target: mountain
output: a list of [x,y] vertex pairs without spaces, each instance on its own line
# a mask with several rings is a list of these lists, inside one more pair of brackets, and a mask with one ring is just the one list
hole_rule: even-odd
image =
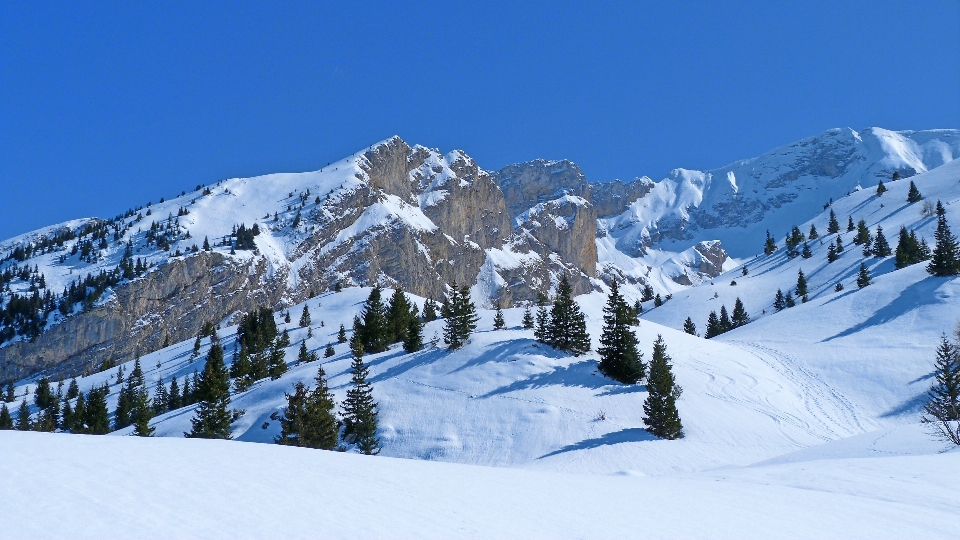
[[759,250],[767,228],[779,236],[822,210],[824,204],[896,173],[903,178],[935,168],[960,156],[960,131],[893,132],[875,128],[859,132],[840,128],[711,172],[676,170],[658,183],[643,176],[631,182],[589,182],[572,161],[534,161],[487,172],[461,150],[445,154],[392,137],[315,172],[231,179],[129,210],[112,219],[89,218],[62,223],[0,242],[0,275],[4,313],[0,320],[0,381],[17,379],[45,370],[54,375],[79,374],[138,356],[196,335],[205,320],[227,324],[260,304],[279,310],[337,286],[363,286],[377,282],[439,301],[450,284],[467,285],[480,305],[521,305],[554,288],[561,274],[568,276],[577,295],[601,290],[611,278],[626,280],[632,297],[648,284],[661,294],[674,294],[714,278]]

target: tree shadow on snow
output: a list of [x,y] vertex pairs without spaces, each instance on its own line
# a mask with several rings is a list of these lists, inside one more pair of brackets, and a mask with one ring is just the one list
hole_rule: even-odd
[[893,320],[908,312],[934,302],[936,290],[946,281],[942,278],[930,276],[904,289],[897,298],[876,312],[867,320],[822,341],[826,342],[853,334],[867,328],[883,324]]
[[473,358],[450,372],[449,374],[457,373],[472,367],[487,363],[516,361],[519,354],[528,353],[531,346],[535,348],[538,355],[554,358],[561,358],[568,355],[555,350],[551,347],[543,345],[532,339],[515,339],[501,344],[484,351],[483,353]]
[[926,404],[930,398],[927,392],[923,392],[887,411],[881,414],[881,418],[898,417],[904,416],[915,417],[919,416],[922,412]]
[[484,398],[516,391],[552,386],[561,386],[591,388],[601,388],[614,383],[609,379],[596,372],[597,360],[585,360],[565,366],[555,368],[551,371],[534,375],[526,379],[517,381],[509,385],[494,390],[482,396]]
[[568,445],[562,448],[541,456],[536,459],[542,459],[568,452],[582,450],[623,443],[651,441],[659,439],[642,428],[626,428],[616,432],[612,432],[597,438],[587,439],[574,444]]

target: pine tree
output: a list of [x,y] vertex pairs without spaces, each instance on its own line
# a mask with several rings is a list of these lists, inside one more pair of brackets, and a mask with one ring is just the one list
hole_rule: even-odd
[[838,235],[836,238],[836,250],[838,254],[843,252],[844,248],[841,237]]
[[316,385],[312,390],[301,382],[295,383],[293,394],[286,394],[287,406],[283,415],[279,420],[281,425],[281,434],[274,440],[278,444],[328,450],[334,449],[337,444],[339,426],[333,411],[335,404],[328,388],[324,372],[321,366],[315,379]]
[[688,316],[684,324],[683,331],[688,334],[698,336],[695,325],[691,318]]
[[434,301],[429,299],[424,303],[423,318],[423,322],[428,323],[437,320],[437,307]]
[[84,433],[99,435],[107,434],[110,430],[109,423],[109,416],[106,399],[109,392],[109,388],[105,383],[104,385],[90,390],[88,394],[85,406],[84,422],[86,426]]
[[788,291],[788,292],[785,298],[785,303],[787,308],[791,308],[795,306],[795,301],[791,291]]
[[[949,276],[960,274],[960,247],[956,238],[952,233],[947,223],[944,213],[937,216],[938,223],[935,235],[936,242],[930,262],[927,266],[927,272],[932,275],[940,277]],[[938,208],[942,210],[942,205],[938,202]]]
[[611,284],[607,302],[603,310],[604,314],[604,324],[600,340],[601,345],[598,351],[600,357],[599,370],[606,376],[625,384],[636,384],[644,377],[646,369],[642,359],[642,355],[637,348],[637,338],[631,327],[631,317],[630,308],[620,294],[617,281],[613,280]]
[[131,414],[131,418],[134,428],[133,435],[143,437],[150,437],[154,435],[155,428],[149,426],[149,422],[153,417],[155,413],[154,406],[144,385],[140,385],[132,389],[130,393],[132,407]]
[[171,381],[170,388],[168,392],[167,410],[172,411],[180,408],[182,404],[181,394],[178,382],[176,376],[174,376]]
[[659,307],[663,305],[663,301],[659,294],[659,293],[655,295],[654,300],[654,305],[655,307]]
[[162,378],[158,378],[155,386],[153,402],[155,414],[162,414],[167,411],[167,407],[169,400],[169,395],[166,387],[163,383]]
[[715,311],[711,311],[709,315],[707,320],[704,338],[709,339],[718,335],[721,333],[721,329],[720,322]]
[[925,413],[938,420],[956,421],[960,419],[960,349],[948,340],[946,335],[942,335],[941,340],[936,352],[935,369],[934,373],[935,381],[929,391],[930,400],[925,407]]
[[647,384],[648,396],[643,406],[645,416],[643,420],[648,432],[660,438],[671,440],[683,437],[683,429],[676,405],[676,401],[682,393],[682,388],[676,384],[670,363],[670,358],[666,353],[666,346],[663,339],[659,334],[654,346]]
[[847,232],[851,232],[855,230],[854,223],[853,224],[852,216],[849,216],[848,219]]
[[913,181],[910,181],[910,184],[907,199],[907,203],[914,203],[919,202],[923,198],[921,194]]
[[202,343],[200,335],[198,335],[195,341],[193,346],[192,357],[194,358],[199,357],[200,349],[201,349]]
[[[807,296],[808,292],[807,284],[805,276],[801,268],[798,272],[796,291],[797,297],[803,298]],[[807,300],[803,300],[804,302]]]
[[498,301],[495,306],[496,311],[493,324],[493,328],[497,330],[503,329],[505,326],[505,322],[502,311],[501,306]]
[[362,453],[372,455],[379,453],[380,449],[380,441],[376,436],[378,420],[378,406],[372,396],[372,387],[367,380],[369,369],[363,362],[363,355],[364,349],[362,343],[355,337],[351,341],[351,350],[353,354],[351,386],[343,403],[344,429],[344,440],[351,444],[355,444]]
[[324,352],[324,356],[325,358],[329,358],[335,355],[335,350],[331,342],[326,347]]
[[865,264],[861,262],[856,281],[858,288],[863,288],[871,284],[870,276],[867,268]]
[[522,327],[525,329],[532,329],[534,326],[534,320],[528,304],[525,308],[522,320]]
[[731,320],[734,329],[745,325],[749,323],[750,319],[741,300],[737,296]]
[[299,322],[299,326],[302,328],[307,327],[311,325],[311,318],[308,307],[305,303]]
[[387,350],[391,337],[391,331],[387,315],[387,308],[381,300],[382,290],[378,284],[371,291],[360,313],[359,317],[355,318],[354,329],[354,334],[358,336],[366,352],[372,354],[379,353]]
[[876,257],[885,257],[890,256],[892,252],[886,239],[883,234],[882,227],[878,225],[875,239],[873,243],[872,253]]
[[636,300],[633,307],[634,321],[634,325],[639,325],[639,315],[643,313],[643,309],[642,304],[640,300]]
[[347,342],[345,326],[342,323],[338,331],[338,343],[345,343]]
[[804,242],[803,247],[801,254],[803,258],[807,259],[812,257],[812,252],[807,242]]
[[836,250],[836,246],[832,243],[828,244],[827,258],[827,262],[830,263],[835,262],[839,257]]
[[304,364],[310,361],[310,355],[306,345],[305,340],[303,340],[299,349],[298,353],[297,364]]
[[549,313],[546,307],[547,299],[543,293],[538,293],[538,309],[536,317],[534,335],[535,339],[540,342],[546,342],[548,329],[547,328],[549,320]]
[[13,383],[9,382],[7,386],[6,393],[4,399],[6,403],[13,403],[15,400],[15,391]]
[[25,397],[21,403],[18,414],[16,425],[16,429],[22,431],[28,431],[32,429],[32,424],[30,418],[30,414],[26,399]]
[[410,319],[418,315],[416,306],[412,304],[400,288],[394,291],[387,309],[387,316],[391,342],[404,341],[407,334]]
[[829,220],[827,230],[828,233],[831,234],[839,233],[840,229],[840,226],[835,213],[832,208],[830,209]]
[[272,380],[279,379],[288,369],[288,368],[285,358],[285,349],[278,343],[272,346],[268,354],[268,364],[267,368],[268,374]]
[[459,349],[464,345],[472,332],[476,329],[479,318],[476,313],[476,309],[470,297],[469,289],[464,286],[458,289],[453,289],[449,303],[449,315],[445,318],[444,335],[444,341],[450,350]]
[[211,251],[211,246],[209,242],[208,237],[205,237],[203,243],[202,249],[205,251]]
[[214,342],[209,351],[203,373],[195,388],[196,400],[199,404],[195,416],[192,420],[192,430],[184,435],[191,438],[230,439],[231,435],[230,427],[232,414],[229,409],[230,397],[229,377],[223,361],[223,349],[219,342]]
[[564,275],[558,284],[556,297],[550,313],[550,320],[547,327],[546,343],[556,349],[568,352],[578,356],[590,350],[591,345],[589,336],[586,331],[585,318],[579,306],[572,296],[572,289],[565,275]]
[[815,226],[815,224],[811,224],[810,229],[808,235],[807,235],[809,240],[814,240],[820,237],[817,230]]
[[859,220],[857,227],[857,233],[854,239],[854,245],[869,245],[872,241],[872,237],[866,224],[865,220]]
[[14,424],[8,408],[5,401],[0,406],[0,430],[11,430],[14,428]]
[[719,333],[724,333],[732,329],[733,325],[728,313],[724,305],[722,305],[720,310],[719,323]]
[[769,255],[775,252],[777,248],[774,238],[771,235],[769,229],[766,232],[766,238],[764,248],[764,254]]
[[423,348],[423,324],[418,316],[414,316],[409,319],[406,335],[403,342],[403,347],[406,352],[411,353],[419,351]]
[[[62,416],[60,427],[62,431],[69,431],[73,429],[75,417],[73,409],[69,400],[65,400],[63,405]],[[0,425],[2,425],[2,412],[0,412]]]
[[877,187],[876,191],[876,195],[879,197],[883,195],[883,193],[887,191],[887,189],[884,185],[882,181],[883,180],[880,180]]

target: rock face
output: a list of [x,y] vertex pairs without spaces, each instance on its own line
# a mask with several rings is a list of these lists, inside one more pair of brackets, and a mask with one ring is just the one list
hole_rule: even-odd
[[280,298],[279,279],[266,278],[264,261],[244,264],[218,254],[202,252],[189,258],[175,259],[145,277],[118,287],[113,298],[87,312],[73,316],[44,332],[35,342],[17,342],[0,349],[0,380],[11,380],[44,370],[54,377],[69,377],[93,370],[104,361],[112,360],[120,362],[161,348],[166,340],[173,342],[186,340],[198,333],[204,321],[220,322],[231,314],[250,310],[259,305],[277,306]]

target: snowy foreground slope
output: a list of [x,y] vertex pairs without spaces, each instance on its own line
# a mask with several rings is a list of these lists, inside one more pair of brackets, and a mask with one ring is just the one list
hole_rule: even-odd
[[577,475],[435,463],[222,441],[124,438],[11,432],[0,432],[0,477],[17,491],[4,490],[0,513],[4,535],[27,538],[701,538],[952,538],[960,524],[960,497],[953,482],[960,472],[960,454],[819,460],[649,479],[630,475]]

